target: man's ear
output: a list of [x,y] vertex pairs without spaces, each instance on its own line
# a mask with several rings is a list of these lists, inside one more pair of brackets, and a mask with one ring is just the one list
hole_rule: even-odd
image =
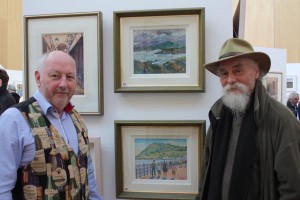
[[40,82],[41,84],[40,78],[41,80],[41,76],[39,72],[40,71],[35,71],[35,77],[37,85],[37,87],[40,87]]
[[2,79],[0,79],[0,88],[2,85]]

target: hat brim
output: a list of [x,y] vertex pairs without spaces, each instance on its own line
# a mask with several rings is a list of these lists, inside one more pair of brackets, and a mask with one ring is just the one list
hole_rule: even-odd
[[228,60],[235,58],[248,58],[253,60],[258,63],[260,71],[262,77],[266,75],[269,72],[271,64],[271,61],[268,55],[262,52],[252,52],[250,53],[238,54],[238,55],[226,57],[214,62],[205,64],[204,67],[209,71],[217,76],[219,76],[218,70],[219,66],[219,63],[223,61]]

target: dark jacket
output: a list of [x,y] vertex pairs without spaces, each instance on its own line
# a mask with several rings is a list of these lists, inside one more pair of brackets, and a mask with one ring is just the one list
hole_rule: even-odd
[[1,116],[3,112],[8,108],[15,104],[16,104],[16,102],[14,98],[8,91],[6,88],[6,85],[4,85],[0,87],[0,114]]
[[18,93],[14,92],[11,92],[11,94],[14,98],[17,104],[18,103],[19,103],[20,98],[21,98]]
[[[258,80],[255,87],[254,108],[255,121],[257,128],[257,145],[259,156],[259,166],[260,176],[254,177],[254,180],[259,180],[253,185],[259,190],[260,200],[300,200],[300,124],[287,107],[274,99],[270,97],[260,80]],[[209,163],[211,158],[212,140],[212,127],[210,126],[205,140],[204,154],[201,169],[199,189],[199,194],[196,199],[204,200],[202,197],[203,187],[206,180],[207,171],[210,167]],[[215,103],[211,109],[212,114],[214,115],[214,120],[218,120],[223,104],[221,99]],[[247,200],[252,198],[246,197]]]
[[293,106],[290,100],[287,101],[287,106],[292,112],[295,116],[296,118],[297,116],[297,106],[295,107]]

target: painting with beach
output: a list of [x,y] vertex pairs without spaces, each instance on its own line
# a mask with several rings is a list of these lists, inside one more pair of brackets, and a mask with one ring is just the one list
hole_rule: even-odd
[[136,179],[152,179],[163,180],[187,180],[187,139],[175,138],[135,138],[135,171]]

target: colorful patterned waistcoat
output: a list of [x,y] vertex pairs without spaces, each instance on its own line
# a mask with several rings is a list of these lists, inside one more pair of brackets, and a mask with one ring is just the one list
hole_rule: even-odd
[[41,108],[34,98],[30,98],[30,99],[14,106],[19,109],[31,128],[33,136],[35,140],[36,151],[34,159],[27,165],[18,170],[18,177],[16,185],[12,192],[13,199],[18,200],[22,199],[31,200],[49,199],[56,200],[79,200],[83,199],[88,200],[89,196],[87,161],[88,155],[88,138],[87,129],[80,116],[74,108],[69,113],[75,126],[78,138],[79,152],[77,157],[73,150],[58,132],[42,112]]

